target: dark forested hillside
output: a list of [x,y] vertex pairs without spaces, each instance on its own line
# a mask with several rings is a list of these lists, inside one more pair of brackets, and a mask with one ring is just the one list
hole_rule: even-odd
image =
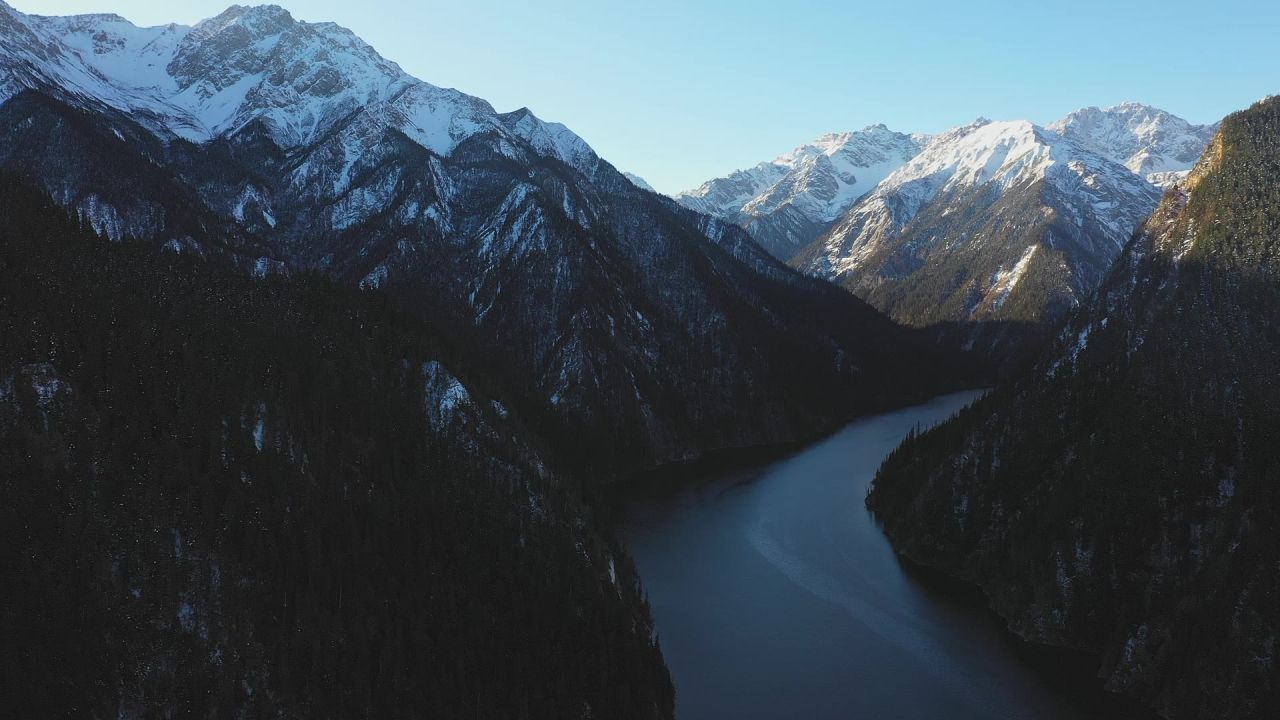
[[260,717],[659,718],[672,716],[673,692],[628,560],[592,520],[567,481],[544,463],[544,450],[483,374],[453,373],[455,350],[429,323],[391,307],[385,295],[347,290],[315,277],[255,280],[224,263],[100,239],[43,196],[6,177],[0,182],[0,534],[0,696],[11,717]]
[[1169,191],[1090,304],[1077,313],[1039,363],[953,421],[909,440],[884,463],[868,501],[906,557],[978,583],[1017,633],[1032,640],[1087,649],[1098,654],[1107,687],[1140,698],[1168,718],[1273,718],[1280,707],[1280,674],[1276,657],[1280,610],[1280,330],[1280,100],[1271,99],[1230,117],[1188,181]]

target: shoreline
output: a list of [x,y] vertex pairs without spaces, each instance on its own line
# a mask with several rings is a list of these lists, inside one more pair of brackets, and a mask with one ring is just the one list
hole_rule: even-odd
[[[885,533],[904,572],[923,592],[944,598],[950,602],[981,610],[998,626],[1015,656],[1042,675],[1051,684],[1064,688],[1077,688],[1134,720],[1166,720],[1163,716],[1137,698],[1107,690],[1098,674],[1101,658],[1095,651],[1035,641],[1014,631],[1007,618],[992,606],[989,595],[981,585],[934,566],[920,562],[899,551],[892,537]],[[877,527],[882,525],[875,512],[868,509]]]

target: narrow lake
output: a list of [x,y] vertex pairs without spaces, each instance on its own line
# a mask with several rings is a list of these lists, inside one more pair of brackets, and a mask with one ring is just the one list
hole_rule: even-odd
[[978,395],[971,392],[941,397],[923,405],[865,419],[783,460],[761,468],[714,477],[678,495],[634,504],[622,530],[651,602],[662,646],[676,685],[678,720],[901,718],[955,720],[1001,718],[1055,719],[1149,717],[1103,693],[1082,659],[1024,645],[1011,637],[975,594],[902,565],[862,502],[880,461],[914,425],[930,426],[947,418]]

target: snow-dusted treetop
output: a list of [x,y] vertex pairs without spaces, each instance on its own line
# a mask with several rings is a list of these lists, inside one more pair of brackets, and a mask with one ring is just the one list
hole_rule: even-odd
[[369,114],[377,124],[398,127],[408,137],[437,154],[448,155],[461,142],[479,131],[523,138],[539,152],[588,171],[598,158],[585,142],[562,125],[542,122],[526,109],[500,115],[485,101],[452,89],[440,88],[413,78],[350,31],[335,24],[299,22],[280,6],[233,6],[217,16],[191,26],[175,25],[141,28],[114,14],[53,17],[21,14],[0,0],[0,102],[27,87],[55,86],[133,114],[155,130],[197,142],[233,134],[253,122],[264,122],[274,140],[286,148],[313,143],[332,127],[358,113]]

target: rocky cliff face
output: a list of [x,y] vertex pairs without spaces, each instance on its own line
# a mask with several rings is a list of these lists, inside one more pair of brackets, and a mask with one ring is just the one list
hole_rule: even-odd
[[1274,377],[1280,346],[1272,325],[1280,306],[1280,196],[1280,101],[1268,100],[1226,119],[1211,146],[1187,179],[1168,191],[1093,299],[1074,314],[1040,362],[952,421],[907,442],[885,462],[868,499],[897,548],[909,558],[979,584],[1015,631],[1030,640],[1086,649],[1100,656],[1100,674],[1110,689],[1140,698],[1168,718],[1271,717],[1280,705],[1280,674],[1276,667],[1280,587],[1280,486],[1277,482],[1280,388]]

